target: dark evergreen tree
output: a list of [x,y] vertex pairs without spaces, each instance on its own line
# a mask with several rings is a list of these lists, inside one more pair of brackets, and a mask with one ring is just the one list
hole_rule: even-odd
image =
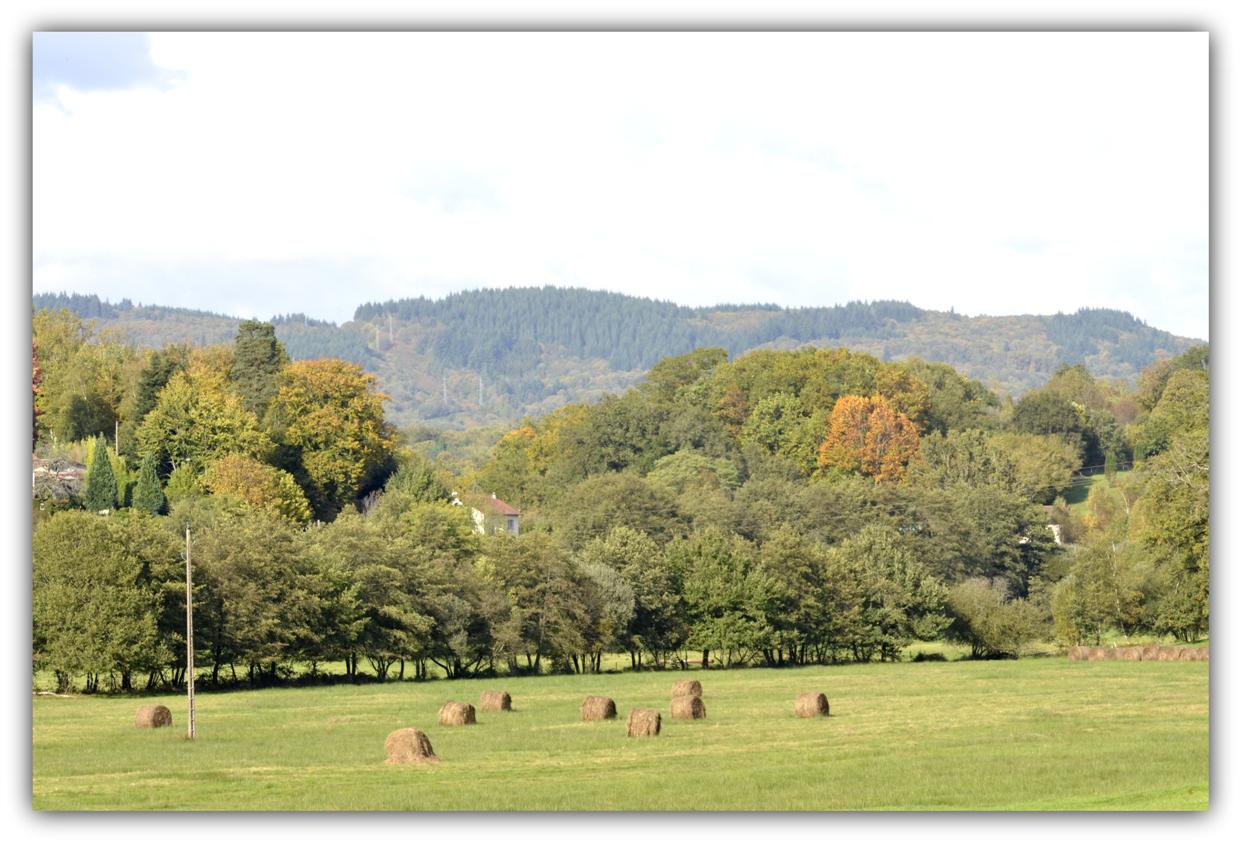
[[85,508],[94,512],[115,509],[117,502],[117,483],[107,451],[106,439],[98,436],[83,497]]
[[133,497],[132,508],[155,515],[161,513],[165,508],[166,500],[159,481],[156,469],[156,461],[153,455],[148,455],[143,460],[136,488]]
[[289,359],[282,345],[276,338],[273,324],[248,319],[240,324],[235,342],[235,357],[230,376],[246,408],[261,418],[277,389],[277,373]]

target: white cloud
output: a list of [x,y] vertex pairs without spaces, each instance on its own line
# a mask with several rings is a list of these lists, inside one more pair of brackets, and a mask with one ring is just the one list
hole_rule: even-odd
[[[83,93],[67,90],[34,111],[34,289],[65,288],[220,309],[224,300],[255,313],[295,310],[345,320],[360,301],[473,287],[552,283],[614,289],[697,304],[760,300],[802,305],[888,297],[968,313],[1050,312],[1084,305],[1125,307],[1160,328],[1207,336],[1207,50],[1205,34],[519,33],[432,34],[167,34],[152,35],[152,59],[178,76],[172,87]],[[178,267],[214,267],[219,280],[198,290],[174,285]],[[288,302],[297,274],[262,275],[274,265],[305,267],[299,302]]]

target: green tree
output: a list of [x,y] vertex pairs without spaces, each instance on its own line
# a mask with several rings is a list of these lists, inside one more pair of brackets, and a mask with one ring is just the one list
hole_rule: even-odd
[[33,537],[33,582],[32,601],[35,668],[54,671],[59,688],[67,691],[74,677],[85,676],[85,690],[98,691],[101,677],[120,672],[122,688],[129,688],[131,672],[163,663],[169,656],[159,637],[160,593],[149,577],[149,560],[134,552],[134,548],[122,540],[123,519],[97,519],[79,510],[58,513],[41,522]]
[[913,641],[934,639],[945,630],[949,622],[946,612],[947,591],[942,582],[920,563],[898,533],[889,526],[870,525],[854,536],[830,549],[828,562],[831,580],[848,580],[860,585],[851,640],[840,643],[847,646],[856,660],[867,661],[877,654],[882,660],[896,661],[905,647]]
[[136,489],[133,496],[132,506],[138,510],[153,515],[157,515],[164,511],[166,504],[166,499],[157,474],[154,455],[149,455],[143,459]]
[[1068,488],[1075,474],[1082,466],[1081,453],[1075,441],[1058,434],[1037,434],[1014,432],[999,432],[988,435],[988,446],[1013,465],[1014,491],[1030,500],[1048,504]]
[[511,671],[523,670],[518,661],[524,658],[524,671],[540,672],[544,658],[550,658],[565,670],[583,670],[579,656],[587,652],[588,614],[589,606],[583,578],[564,551],[546,534],[526,533],[517,538],[504,533],[485,537],[484,551],[490,571],[507,598],[510,613],[497,632],[497,644]]
[[776,597],[774,585],[761,566],[757,565],[753,546],[742,538],[717,529],[709,529],[670,543],[666,550],[669,563],[681,578],[689,628],[686,646],[701,652],[703,669],[710,667],[712,651],[717,652],[717,660],[729,664],[744,662],[770,644],[772,633],[767,614]]
[[125,419],[120,429],[120,449],[122,453],[132,456],[136,454],[137,446],[136,436],[138,428],[148,413],[155,408],[159,393],[167,384],[174,374],[185,371],[189,367],[190,347],[182,345],[169,345],[161,349],[150,352],[145,364],[138,375],[133,389],[127,393],[122,404],[121,416]]
[[1011,493],[1022,491],[1022,483],[1018,476],[1018,466],[1008,450],[1000,447],[981,430],[949,431],[945,434],[934,433],[921,440],[918,460],[910,464],[910,478],[916,482],[947,488],[957,485],[997,487]]
[[410,496],[416,501],[428,503],[444,503],[450,501],[451,493],[449,487],[429,462],[413,453],[402,456],[397,469],[388,479],[384,487],[385,493],[403,493]]
[[635,591],[618,570],[604,564],[583,562],[580,566],[580,571],[585,580],[585,591],[587,624],[585,634],[587,653],[587,667],[596,672],[601,670],[602,655],[605,651],[629,650],[628,632],[635,613]]
[[383,529],[383,524],[347,512],[331,524],[307,531],[308,549],[312,565],[326,587],[318,594],[324,600],[318,611],[327,615],[319,648],[330,658],[344,658],[347,676],[356,676],[358,654],[366,655],[379,680],[386,680],[394,664],[400,666],[400,676],[404,676],[404,660],[423,658],[430,644],[432,618],[423,611],[424,599],[418,547],[408,536]]
[[765,654],[768,665],[802,664],[808,661],[815,645],[822,643],[829,634],[836,608],[826,581],[825,551],[822,547],[805,539],[801,532],[787,523],[779,526],[759,548],[759,560],[773,584],[773,605],[768,619],[773,629],[772,645]]
[[826,415],[822,412],[815,414],[809,412],[798,397],[787,393],[775,393],[759,401],[742,427],[739,438],[742,445],[755,445],[772,454],[779,454],[789,459],[807,476],[816,468],[817,450],[826,426]]
[[1145,468],[1148,476],[1144,493],[1134,506],[1132,533],[1156,561],[1155,578],[1160,587],[1151,609],[1153,626],[1160,632],[1174,634],[1186,640],[1197,638],[1209,625],[1210,554],[1209,549],[1209,433],[1204,420],[1201,426],[1175,435],[1164,452],[1149,460]]
[[1012,599],[1004,582],[973,578],[953,586],[948,593],[948,603],[953,619],[947,631],[948,638],[970,645],[972,658],[1019,658],[1046,631],[1039,608],[1029,599]]
[[1055,587],[1052,599],[1052,608],[1057,639],[1066,644],[1078,644],[1088,641],[1099,644],[1109,629],[1118,629],[1128,637],[1139,628],[1143,614],[1144,585],[1149,575],[1141,553],[1133,546],[1115,541],[1115,537],[1099,535],[1077,549],[1068,574]]
[[589,540],[578,555],[588,571],[598,567],[606,567],[619,573],[633,594],[633,611],[625,632],[625,648],[629,653],[632,667],[641,670],[646,655],[658,667],[665,666],[673,652],[681,646],[688,632],[685,622],[685,610],[679,577],[670,565],[660,547],[646,534],[625,526],[616,526],[605,535]]
[[83,496],[83,502],[86,509],[95,512],[115,509],[117,505],[117,483],[109,456],[106,442],[103,437],[98,437],[96,442]]
[[685,532],[686,520],[677,509],[675,500],[667,490],[649,483],[643,479],[627,473],[609,473],[590,477],[570,488],[552,510],[551,517],[556,532],[561,535],[569,549],[579,549],[590,539],[604,535],[614,527],[623,525],[646,534],[662,544]]
[[196,475],[214,460],[232,452],[263,458],[271,452],[272,442],[261,429],[257,419],[241,405],[240,400],[226,390],[222,376],[204,367],[193,366],[188,371],[175,373],[159,394],[155,407],[145,417],[137,432],[138,449],[143,456],[152,455],[159,461],[161,476],[184,466]]
[[[202,637],[201,656],[213,663],[213,682],[218,683],[221,670],[242,664],[252,684],[274,680],[281,662],[304,658],[318,647],[316,578],[302,553],[293,528],[286,520],[245,506],[226,507],[201,511],[207,514],[194,531],[195,603],[203,612],[195,618],[195,634]],[[181,523],[186,517],[180,507],[173,513],[173,523]]]
[[272,324],[253,320],[247,320],[240,323],[234,345],[234,359],[230,374],[230,378],[246,409],[261,419],[277,391],[277,377],[280,370],[288,361],[288,356],[275,335],[275,328]]
[[736,465],[732,461],[720,458],[712,458],[693,451],[679,451],[660,458],[646,477],[648,481],[679,495],[688,488],[713,488],[720,487],[735,489],[739,484],[739,477]]

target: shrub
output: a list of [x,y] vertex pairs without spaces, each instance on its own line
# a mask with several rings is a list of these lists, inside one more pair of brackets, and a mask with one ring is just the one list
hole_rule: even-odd
[[950,589],[948,603],[954,619],[948,629],[949,638],[970,645],[972,658],[1017,658],[1045,632],[1041,614],[1037,607],[1025,599],[1008,600],[1008,590],[1002,582],[971,578]]

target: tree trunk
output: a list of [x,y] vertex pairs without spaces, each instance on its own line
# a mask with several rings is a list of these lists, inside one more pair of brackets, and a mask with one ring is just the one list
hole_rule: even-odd
[[702,659],[701,666],[704,670],[708,669],[709,665],[709,655],[710,651],[705,648],[702,652]]

